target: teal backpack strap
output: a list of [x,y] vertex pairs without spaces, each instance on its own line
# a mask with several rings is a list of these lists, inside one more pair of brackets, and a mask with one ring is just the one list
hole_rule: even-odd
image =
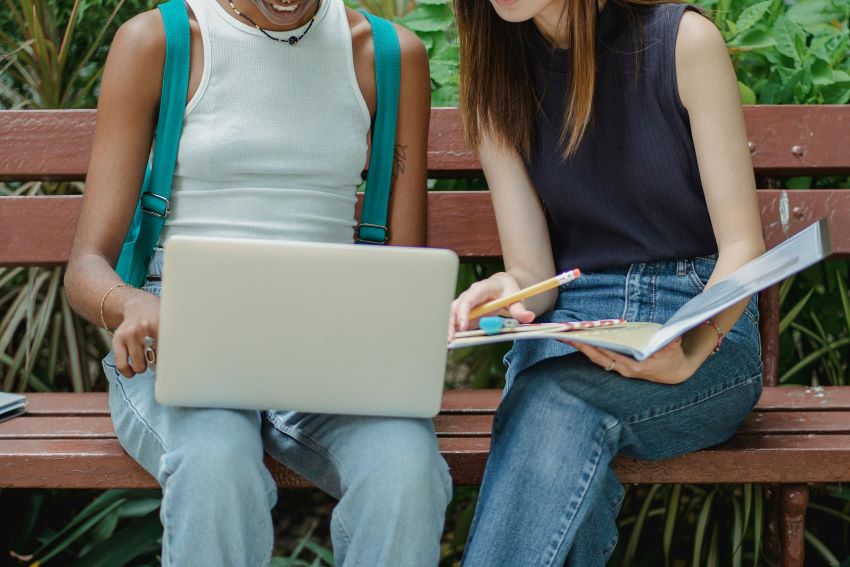
[[372,134],[370,159],[364,200],[361,212],[361,221],[355,233],[357,242],[377,244],[385,244],[389,238],[388,219],[388,210],[392,179],[400,79],[400,47],[397,33],[392,23],[361,10],[371,24],[375,53],[375,69],[377,89],[377,105],[376,116]]
[[166,48],[161,95],[152,162],[146,172],[139,201],[139,210],[130,231],[138,230],[133,242],[128,242],[130,249],[122,251],[116,270],[128,283],[139,286],[143,281],[152,251],[159,241],[161,232],[170,210],[170,198],[185,109],[190,69],[190,50],[191,40],[189,19],[184,0],[170,0],[159,5],[166,38]]

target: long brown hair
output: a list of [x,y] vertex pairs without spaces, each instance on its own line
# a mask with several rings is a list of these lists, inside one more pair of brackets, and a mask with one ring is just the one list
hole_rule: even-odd
[[[460,108],[469,143],[477,151],[484,133],[513,149],[526,159],[530,156],[533,143],[533,125],[539,102],[534,94],[529,60],[534,22],[510,23],[500,18],[488,0],[456,0],[455,5],[460,47]],[[570,90],[566,103],[561,141],[565,160],[577,150],[591,120],[596,82],[597,42],[597,0],[566,0],[562,19],[571,55]],[[645,6],[679,1],[675,0],[607,0],[625,6]]]

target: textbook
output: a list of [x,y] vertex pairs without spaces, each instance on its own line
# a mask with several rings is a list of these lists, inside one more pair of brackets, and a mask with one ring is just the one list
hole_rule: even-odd
[[492,334],[477,330],[456,333],[456,338],[449,343],[449,348],[454,349],[520,339],[542,338],[565,339],[604,348],[632,356],[639,361],[647,358],[686,332],[733,305],[830,256],[831,248],[826,219],[821,219],[782,243],[754,259],[687,302],[664,324],[645,322],[627,322],[613,319],[599,321],[564,323],[548,323],[521,325]]
[[25,397],[21,395],[8,393],[4,392],[0,392],[0,422],[24,413],[26,411],[27,401]]

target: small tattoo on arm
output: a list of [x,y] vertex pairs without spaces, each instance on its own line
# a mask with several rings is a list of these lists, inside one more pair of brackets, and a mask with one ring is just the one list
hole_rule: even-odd
[[400,175],[404,173],[405,162],[406,158],[406,150],[407,146],[403,145],[396,145],[394,148],[394,154],[392,174],[393,181]]

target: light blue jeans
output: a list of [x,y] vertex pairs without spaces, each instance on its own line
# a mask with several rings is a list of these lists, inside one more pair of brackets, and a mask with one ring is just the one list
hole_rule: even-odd
[[[452,484],[447,466],[439,452],[432,420],[310,414],[282,411],[265,412],[171,407],[159,404],[154,398],[155,373],[148,371],[129,380],[117,373],[112,352],[103,361],[109,384],[109,405],[118,438],[125,450],[159,482],[163,491],[161,514],[164,530],[161,559],[166,566],[259,566],[268,564],[273,549],[273,528],[270,510],[277,501],[277,487],[263,461],[264,451],[340,501],[332,513],[331,536],[337,566],[437,566],[445,511],[451,496]],[[160,276],[161,253],[151,261],[150,275]],[[149,282],[145,289],[160,294],[159,282]]]
[[[675,386],[625,378],[602,369],[567,345],[554,341],[517,341],[506,358],[509,366],[506,392],[495,417],[492,445],[463,563],[467,567],[604,566],[618,541],[616,521],[624,492],[610,462],[618,453],[649,460],[673,457],[723,442],[735,433],[760,396],[762,375],[757,304],[754,297],[716,354],[712,355],[690,379]],[[557,321],[621,317],[633,321],[666,321],[683,303],[703,290],[717,260],[710,257],[667,262],[635,264],[625,269],[586,274],[561,290],[555,310],[545,319]]]

